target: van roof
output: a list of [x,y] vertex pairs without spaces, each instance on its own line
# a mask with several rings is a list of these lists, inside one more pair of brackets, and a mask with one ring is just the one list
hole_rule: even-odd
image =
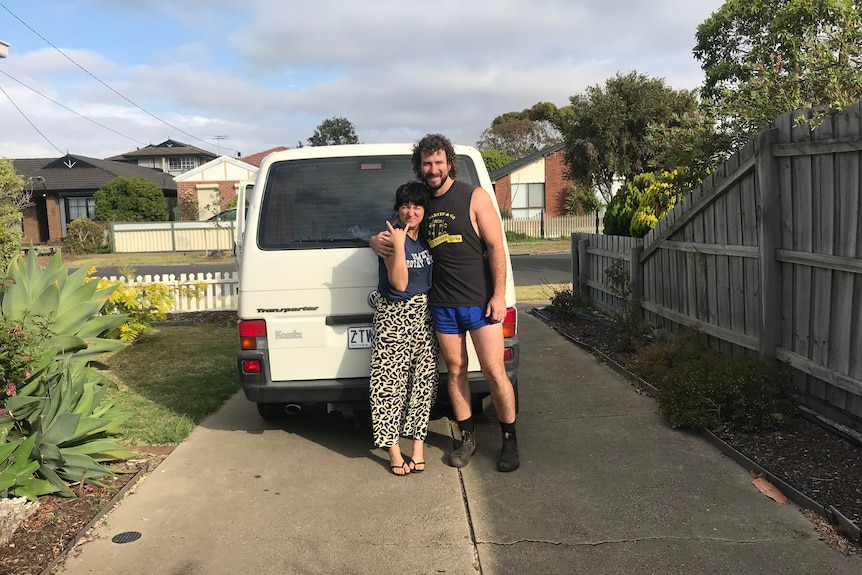
[[[288,160],[341,157],[388,155],[397,155],[412,154],[414,143],[382,143],[378,144],[356,144],[321,146],[310,146],[275,152],[268,155],[261,164],[261,172],[265,171],[271,163]],[[454,144],[456,154],[476,156],[481,157],[477,149],[471,146]]]

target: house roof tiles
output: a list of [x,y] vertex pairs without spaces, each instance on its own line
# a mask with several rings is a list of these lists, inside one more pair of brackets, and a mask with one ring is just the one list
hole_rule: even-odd
[[12,160],[16,173],[32,180],[34,190],[54,192],[75,191],[94,191],[110,181],[118,177],[144,178],[159,186],[163,190],[176,190],[176,184],[171,175],[155,169],[142,167],[124,162],[91,158],[72,154],[59,158],[23,159]]
[[156,157],[187,156],[203,156],[209,159],[213,159],[218,156],[211,152],[184,143],[169,139],[157,145],[149,145],[139,149],[108,158],[109,160],[120,161],[127,161],[133,159]]
[[282,151],[290,149],[289,147],[283,146],[278,146],[273,148],[250,155],[240,159],[247,163],[259,168],[261,163],[265,157],[271,153]]
[[514,172],[521,168],[530,164],[541,158],[552,154],[564,148],[564,143],[559,143],[548,146],[529,155],[509,163],[494,171],[490,172],[489,176],[492,182],[493,182]]

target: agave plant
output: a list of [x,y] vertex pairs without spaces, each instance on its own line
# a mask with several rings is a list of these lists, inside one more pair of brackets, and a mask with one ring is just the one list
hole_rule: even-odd
[[123,342],[99,337],[106,332],[123,324],[125,315],[98,315],[115,287],[99,289],[96,281],[89,281],[85,269],[70,274],[57,253],[43,270],[35,258],[16,258],[10,263],[7,283],[0,302],[0,314],[18,322],[24,330],[41,330],[40,352],[30,363],[31,375],[28,381],[5,401],[5,414],[0,419],[0,442],[32,437],[31,459],[38,464],[37,474],[52,484],[63,495],[73,495],[65,482],[94,481],[110,473],[100,462],[126,458],[134,455],[107,438],[119,431],[119,426],[130,415],[116,411],[104,396],[111,382],[96,368],[103,367],[94,360],[99,354],[124,348]]
[[132,414],[115,410],[112,402],[106,401],[104,396],[109,387],[98,381],[92,381],[89,376],[96,370],[87,370],[78,359],[66,358],[62,362],[64,369],[46,373],[48,393],[35,421],[31,436],[34,440],[33,457],[39,463],[38,474],[60,489],[60,495],[73,495],[66,483],[79,481],[92,482],[111,473],[101,462],[130,458],[135,454],[108,438],[120,431],[120,425]]
[[0,444],[0,497],[19,496],[35,501],[41,496],[62,490],[46,480],[32,477],[39,467],[39,463],[30,459],[35,441],[35,436],[11,442]]
[[[89,280],[86,269],[82,268],[71,274],[62,264],[60,254],[56,253],[43,270],[36,259],[17,257],[10,263],[7,274],[8,282],[2,294],[0,310],[5,317],[20,321],[24,329],[41,327],[40,318],[48,319],[51,329],[42,345],[46,351],[56,351],[56,354],[73,353],[79,358],[87,360],[107,351],[114,351],[123,347],[122,342],[98,337],[121,324],[126,320],[124,315],[98,315],[116,286],[110,286],[99,290],[98,282]],[[33,372],[53,361],[53,357],[47,354],[42,358],[42,366],[34,365]]]

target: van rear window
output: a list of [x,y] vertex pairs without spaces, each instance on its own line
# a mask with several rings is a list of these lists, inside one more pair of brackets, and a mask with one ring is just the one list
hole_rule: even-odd
[[[414,179],[410,156],[393,156],[321,158],[283,161],[272,165],[268,174],[263,192],[258,238],[260,249],[288,249],[366,246],[369,236],[385,228],[385,221],[394,216],[393,205],[395,190],[402,184]],[[459,157],[459,180],[466,180],[478,185],[476,170],[469,158]]]

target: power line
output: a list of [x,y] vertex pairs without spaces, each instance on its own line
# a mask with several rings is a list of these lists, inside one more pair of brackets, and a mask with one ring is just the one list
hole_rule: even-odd
[[128,139],[134,142],[145,146],[147,143],[135,139],[83,115],[42,93],[0,69],[0,73],[56,105],[92,123],[102,128],[110,131],[120,136]]
[[62,155],[66,154],[61,150],[43,133],[39,129],[30,119],[18,106],[12,99],[6,91],[0,85],[0,90],[24,118],[34,129],[38,133],[56,150]]
[[[153,114],[117,91],[74,60],[40,34],[15,14],[4,4],[0,1],[0,6],[23,25],[81,70],[115,94],[133,106],[161,123],[211,147],[211,144],[205,140],[191,134]],[[239,151],[227,147],[224,149],[236,152]]]

